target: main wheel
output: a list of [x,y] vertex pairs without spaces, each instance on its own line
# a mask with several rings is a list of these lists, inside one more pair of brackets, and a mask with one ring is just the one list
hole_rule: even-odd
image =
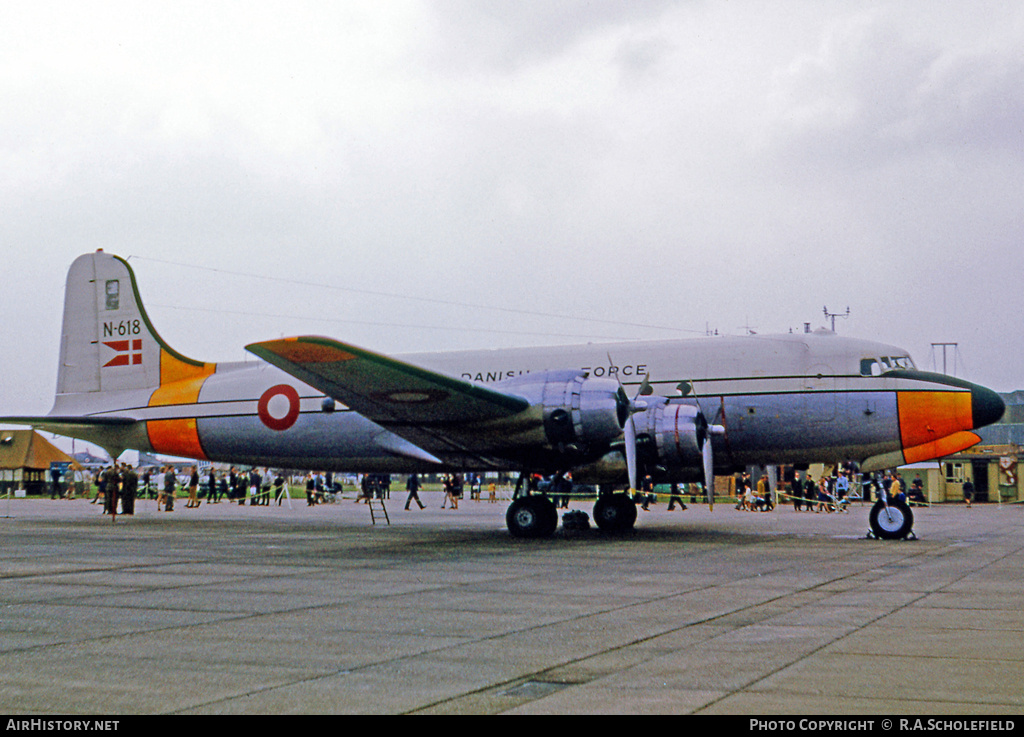
[[872,508],[868,518],[873,535],[881,539],[890,540],[904,539],[909,534],[913,526],[913,514],[910,508],[905,502],[900,501],[890,502],[887,507],[882,501],[878,501]]
[[515,499],[510,505],[506,514],[506,524],[511,535],[522,538],[534,538],[549,537],[555,532],[558,522],[558,515],[557,510],[553,502],[543,496],[526,496]]
[[637,517],[636,503],[626,494],[619,493],[600,497],[595,504],[593,511],[593,518],[599,529],[608,534],[620,534],[633,528]]

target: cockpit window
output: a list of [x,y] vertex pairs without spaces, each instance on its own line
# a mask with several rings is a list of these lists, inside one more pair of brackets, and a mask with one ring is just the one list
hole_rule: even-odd
[[915,369],[915,365],[910,356],[906,355],[900,356],[887,356],[863,358],[860,363],[860,374],[863,376],[879,376],[886,372],[898,369]]
[[881,374],[882,370],[876,358],[863,358],[860,363],[860,374],[863,376],[877,376]]

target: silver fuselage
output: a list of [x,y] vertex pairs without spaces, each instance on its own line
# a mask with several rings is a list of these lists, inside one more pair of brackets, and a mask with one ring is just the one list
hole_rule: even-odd
[[[714,439],[716,468],[723,470],[755,464],[860,461],[904,448],[898,398],[901,392],[971,392],[961,387],[935,381],[935,376],[906,370],[867,376],[861,372],[866,360],[906,356],[906,352],[893,346],[825,333],[771,336],[716,337],[684,340],[411,354],[397,358],[440,373],[497,388],[521,375],[569,368],[618,379],[631,395],[647,375],[655,394],[680,403],[696,404],[727,431]],[[172,454],[184,450],[152,441],[148,422],[172,419],[195,421],[196,440],[204,458],[225,463],[339,471],[384,472],[438,471],[437,464],[420,460],[408,442],[356,413],[325,400],[325,395],[266,363],[219,364],[200,386],[197,401],[151,407],[151,391],[105,392],[105,407],[98,412],[91,394],[58,395],[52,416],[85,415],[129,417],[140,422],[123,430],[104,429],[85,433],[98,443]],[[259,419],[259,397],[281,384],[294,387],[300,399],[299,418],[285,431],[275,431]],[[522,464],[497,455],[447,453],[441,457],[447,468],[512,468]]]

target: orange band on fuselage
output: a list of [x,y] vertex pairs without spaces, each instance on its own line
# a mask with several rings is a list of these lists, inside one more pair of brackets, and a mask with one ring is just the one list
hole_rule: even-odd
[[201,460],[208,460],[199,441],[196,418],[148,421],[147,427],[150,443],[154,450],[159,453]]
[[901,442],[905,450],[940,442],[945,438],[960,432],[973,429],[973,421],[971,395],[969,391],[901,391],[897,393]]
[[[193,365],[179,360],[162,349],[161,354],[161,386],[151,395],[149,407],[196,404],[199,395],[206,378],[215,372],[216,364]],[[146,423],[151,447],[156,452],[203,460],[207,459],[198,435],[197,421],[194,417],[181,419],[153,420]]]

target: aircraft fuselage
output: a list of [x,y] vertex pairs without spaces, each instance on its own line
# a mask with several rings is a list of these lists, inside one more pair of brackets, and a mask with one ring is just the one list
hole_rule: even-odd
[[[619,380],[631,395],[647,375],[654,394],[675,403],[696,404],[726,430],[714,439],[716,467],[723,470],[754,464],[862,461],[920,448],[985,424],[984,408],[998,404],[984,388],[910,368],[906,352],[896,347],[824,333],[771,336],[716,337],[684,340],[401,355],[403,360],[446,375],[499,388],[515,377],[569,368]],[[437,461],[420,456],[414,445],[267,363],[218,364],[213,371],[159,388],[108,393],[104,412],[90,412],[90,394],[59,395],[52,416],[84,415],[129,417],[138,423],[118,431],[118,446],[229,463],[340,471],[383,472],[438,471]],[[454,451],[439,457],[451,469],[508,468],[508,458],[476,452],[461,454]],[[110,444],[110,429],[105,427],[93,441]],[[694,468],[673,477],[699,479]]]

